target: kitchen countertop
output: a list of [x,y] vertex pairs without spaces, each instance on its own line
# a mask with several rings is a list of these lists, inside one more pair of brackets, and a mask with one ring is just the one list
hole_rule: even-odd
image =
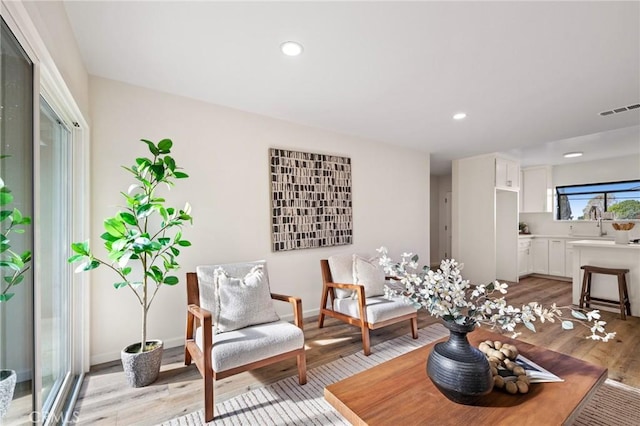
[[607,235],[601,236],[577,235],[572,235],[568,234],[562,235],[556,235],[534,234],[519,234],[519,238],[555,238],[566,239],[587,240],[614,241],[614,236]]
[[576,241],[572,241],[567,243],[575,247],[590,247],[601,248],[624,249],[629,249],[640,250],[640,244],[635,244],[631,243],[627,244],[616,244],[615,241],[603,240],[580,240]]

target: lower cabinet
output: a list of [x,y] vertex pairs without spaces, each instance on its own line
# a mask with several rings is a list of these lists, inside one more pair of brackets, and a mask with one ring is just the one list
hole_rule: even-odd
[[573,247],[570,245],[566,245],[565,252],[565,277],[570,277],[571,279],[573,272]]
[[549,243],[548,239],[544,238],[534,238],[531,243],[532,254],[533,258],[533,273],[549,275]]
[[533,257],[531,249],[531,239],[519,239],[518,258],[518,275],[521,277],[533,273]]
[[572,246],[567,245],[564,238],[533,238],[531,241],[532,273],[563,277],[572,277]]
[[548,262],[549,270],[547,274],[557,276],[565,276],[565,239],[549,239],[548,244]]

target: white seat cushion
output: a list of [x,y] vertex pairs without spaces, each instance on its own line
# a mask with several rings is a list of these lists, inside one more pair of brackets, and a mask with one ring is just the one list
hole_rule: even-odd
[[[302,348],[304,344],[304,333],[300,328],[288,322],[280,320],[274,322],[256,325],[232,331],[213,335],[212,365],[213,371],[220,372],[294,350]],[[202,327],[198,327],[196,331],[196,343],[202,351]],[[208,332],[213,333],[213,329]]]
[[[382,296],[366,297],[366,308],[367,322],[374,324],[405,315],[417,312],[416,308],[409,304],[405,303],[401,297],[389,299]],[[357,318],[360,318],[358,304],[358,299],[334,299],[334,310],[345,315]]]

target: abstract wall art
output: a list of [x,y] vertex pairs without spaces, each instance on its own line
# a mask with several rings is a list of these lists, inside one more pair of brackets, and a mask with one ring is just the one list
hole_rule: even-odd
[[352,218],[351,163],[350,158],[331,155],[302,152],[271,148],[270,153],[272,251],[281,251],[351,244],[353,236]]

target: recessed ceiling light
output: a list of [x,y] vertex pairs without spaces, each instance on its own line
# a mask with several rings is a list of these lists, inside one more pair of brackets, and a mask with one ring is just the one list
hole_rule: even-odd
[[465,118],[466,118],[466,113],[462,112],[461,112],[453,115],[453,119],[457,120],[461,120]]
[[299,43],[294,41],[286,41],[280,45],[281,50],[285,55],[290,56],[297,56],[301,54],[303,50],[303,46]]
[[573,158],[582,156],[584,154],[581,152],[569,152],[564,154],[563,153],[564,158]]

